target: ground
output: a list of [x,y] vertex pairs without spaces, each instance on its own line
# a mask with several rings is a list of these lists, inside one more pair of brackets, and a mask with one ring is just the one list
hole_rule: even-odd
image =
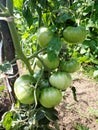
[[[59,113],[59,119],[58,123],[60,128],[60,130],[76,130],[74,126],[78,123],[83,125],[89,128],[88,130],[98,130],[98,83],[94,81],[95,80],[89,78],[82,73],[78,72],[80,73],[74,73],[72,76],[74,80],[73,81],[72,85],[76,87],[77,101],[74,100],[72,92],[70,88],[68,88],[64,94],[64,98],[60,104],[60,105],[56,107]],[[5,95],[5,99],[3,100],[0,99],[0,100],[4,102],[0,102],[0,110],[3,109],[5,110],[3,111],[2,111],[1,110],[0,115],[2,115],[2,113],[8,109],[9,103]],[[81,130],[85,130],[87,129],[78,129]]]
[[[75,130],[74,126],[75,126],[76,122],[77,123],[81,124],[89,128],[89,130],[98,130],[98,83],[91,79],[90,79],[81,73],[75,73],[73,76],[74,80],[72,86],[73,84],[76,88],[76,90],[77,98],[78,102],[74,101],[72,92],[70,88],[68,88],[66,92],[63,100],[59,106],[57,108],[59,112],[59,116],[60,120],[59,119],[60,130]],[[81,130],[86,130],[84,129],[78,129]]]

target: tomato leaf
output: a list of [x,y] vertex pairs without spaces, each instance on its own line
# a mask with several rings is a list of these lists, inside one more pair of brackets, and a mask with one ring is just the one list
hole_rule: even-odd
[[5,113],[4,117],[3,118],[3,126],[7,129],[5,130],[10,130],[12,123],[12,112],[8,111],[10,112]]
[[33,23],[32,14],[30,10],[28,4],[29,6],[28,1],[25,1],[23,5],[23,10],[22,11],[23,15],[25,18],[29,26],[29,28],[32,24]]
[[0,86],[0,92],[2,92],[5,88],[5,86]]
[[36,113],[36,117],[37,121],[39,121],[45,117],[44,112],[40,110]]
[[13,0],[14,4],[15,7],[19,9],[22,9],[23,1],[24,0],[16,0],[18,1],[14,0]]
[[57,58],[58,55],[61,49],[61,45],[62,43],[59,37],[58,36],[54,36],[49,43],[47,50],[48,54],[49,60],[52,61],[56,58]]
[[62,14],[62,12],[58,15],[60,16],[57,16],[56,22],[59,23],[63,23],[66,22],[69,18],[70,20],[70,17],[67,13],[63,12]]
[[57,114],[58,114],[56,110],[52,108],[50,109],[45,109],[45,115],[48,120],[54,122],[57,120],[58,120],[58,118]]
[[88,127],[83,125],[79,123],[76,123],[75,128],[77,130],[90,130]]
[[9,73],[9,71],[11,75],[13,73],[13,69],[10,63],[6,61],[4,63],[0,65],[0,70],[3,72]]

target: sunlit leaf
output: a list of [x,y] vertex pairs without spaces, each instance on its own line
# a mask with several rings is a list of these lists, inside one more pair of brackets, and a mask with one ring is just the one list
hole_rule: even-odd
[[75,126],[75,130],[90,130],[87,126],[77,123]]
[[0,92],[2,92],[5,88],[5,86],[0,86]]
[[23,1],[24,0],[13,0],[14,4],[15,7],[19,9],[22,9]]
[[3,117],[3,122],[2,122],[5,129],[6,127],[6,130],[10,130],[11,129],[12,121],[12,112],[8,111],[10,112],[5,113]]

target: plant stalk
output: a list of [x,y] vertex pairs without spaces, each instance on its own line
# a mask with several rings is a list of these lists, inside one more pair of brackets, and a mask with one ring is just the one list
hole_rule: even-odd
[[19,39],[16,28],[15,29],[15,25],[13,21],[12,22],[8,22],[8,24],[10,31],[13,41],[13,42],[15,49],[16,54],[18,58],[22,60],[26,65],[30,73],[33,74],[33,69],[32,71],[31,66],[28,60],[24,54],[23,54],[20,44]]
[[[30,63],[27,58],[24,54],[21,48],[20,43],[19,37],[16,29],[14,21],[12,21],[14,20],[10,21],[9,20],[8,25],[12,38],[15,50],[15,52],[18,58],[22,60],[26,65],[26,66],[28,69],[31,75],[32,73],[33,75],[33,69],[32,71]],[[8,14],[9,18],[12,14],[13,16],[13,0],[7,0],[6,5],[7,8],[5,8],[0,2],[0,7],[2,11],[4,11],[8,12]]]

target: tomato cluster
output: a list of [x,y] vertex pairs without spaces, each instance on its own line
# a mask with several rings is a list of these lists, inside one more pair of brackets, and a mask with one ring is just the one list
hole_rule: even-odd
[[[45,53],[42,53],[35,58],[36,67],[35,67],[38,71],[37,73],[35,70],[33,75],[23,75],[21,76],[15,81],[14,88],[16,96],[21,103],[26,104],[33,104],[37,99],[37,103],[43,106],[43,107],[50,108],[54,107],[60,103],[63,97],[62,95],[62,91],[66,91],[67,88],[71,86],[72,80],[70,73],[76,72],[79,68],[80,66],[77,60],[72,58],[67,58],[67,60],[64,56],[60,56],[58,55],[54,60],[50,60],[47,52],[43,52]],[[85,40],[86,32],[84,28],[82,27],[67,27],[63,32],[64,40],[65,38],[66,42],[73,43],[79,43],[84,41]],[[43,48],[47,47],[54,35],[52,31],[45,27],[43,27],[38,30],[37,40],[40,47]],[[80,36],[81,34],[81,38]]]

